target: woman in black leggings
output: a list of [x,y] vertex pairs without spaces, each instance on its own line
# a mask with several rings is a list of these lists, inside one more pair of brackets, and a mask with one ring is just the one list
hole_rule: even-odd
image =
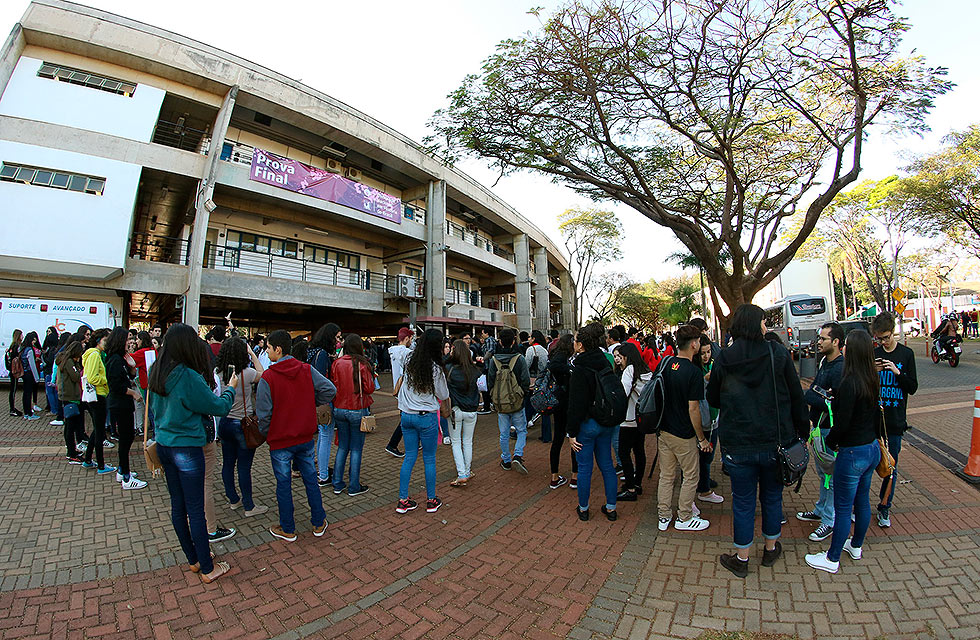
[[[550,488],[555,489],[569,481],[558,473],[561,453],[566,439],[566,429],[570,367],[569,359],[574,352],[574,343],[572,334],[563,334],[549,353],[547,369],[555,380],[558,387],[558,404],[554,413],[554,431],[551,443],[550,456],[551,477]],[[577,478],[578,468],[576,456],[572,454],[571,459],[572,469],[571,488],[577,488]]]
[[59,399],[64,410],[64,436],[66,447],[66,458],[70,464],[81,464],[83,460],[76,447],[82,440],[76,441],[76,436],[80,431],[84,436],[84,418],[81,412],[80,397],[80,381],[82,373],[81,359],[83,348],[81,342],[72,342],[57,356],[55,361],[57,368],[56,382]]
[[145,482],[136,478],[135,474],[130,471],[129,452],[135,437],[135,425],[134,420],[135,400],[140,398],[139,394],[133,386],[133,377],[136,372],[134,367],[131,371],[126,361],[126,347],[129,333],[124,327],[117,327],[112,330],[106,345],[106,376],[108,387],[107,401],[111,423],[119,439],[118,446],[119,463],[116,478],[122,485],[123,489],[140,489],[146,486]]
[[637,495],[642,493],[641,483],[646,464],[645,445],[645,433],[637,426],[636,409],[639,396],[645,386],[652,378],[652,374],[635,345],[627,342],[615,348],[614,357],[618,370],[622,372],[622,381],[628,400],[626,420],[620,427],[619,454],[623,467],[624,482],[622,489],[617,495],[617,501],[637,501]]
[[[15,329],[12,334],[11,342],[6,352],[6,365],[9,370],[22,367],[20,357],[20,351],[23,335],[21,329]],[[8,395],[10,411],[10,416],[20,417],[24,414],[15,407],[18,384],[21,379],[21,375],[15,376],[10,373],[10,383]]]

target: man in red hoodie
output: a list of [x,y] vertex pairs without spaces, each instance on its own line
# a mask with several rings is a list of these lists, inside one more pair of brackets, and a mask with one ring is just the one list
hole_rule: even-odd
[[291,335],[282,329],[271,333],[267,340],[267,353],[272,364],[263,374],[257,386],[255,405],[260,431],[267,436],[276,483],[276,491],[280,524],[269,529],[273,536],[289,542],[297,540],[291,484],[291,467],[295,464],[301,474],[310,508],[314,536],[319,537],[325,533],[327,524],[314,462],[314,448],[318,425],[316,407],[331,402],[336,394],[335,386],[315,369],[289,355],[292,343]]

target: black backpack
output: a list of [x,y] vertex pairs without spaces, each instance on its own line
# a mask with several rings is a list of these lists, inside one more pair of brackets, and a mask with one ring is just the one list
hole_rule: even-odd
[[665,392],[663,374],[667,363],[675,358],[673,356],[666,356],[660,361],[651,379],[645,386],[639,396],[635,409],[637,425],[643,434],[651,434],[658,433],[663,416],[665,404]]
[[604,367],[600,370],[594,372],[596,379],[596,387],[595,398],[589,414],[601,427],[612,428],[623,423],[627,413],[627,397],[620,378],[611,367]]

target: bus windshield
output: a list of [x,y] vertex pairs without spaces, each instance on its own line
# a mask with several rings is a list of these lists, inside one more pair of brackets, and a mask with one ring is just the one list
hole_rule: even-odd
[[822,298],[812,298],[808,299],[796,300],[790,302],[790,311],[793,316],[806,316],[824,314],[826,311],[826,301]]

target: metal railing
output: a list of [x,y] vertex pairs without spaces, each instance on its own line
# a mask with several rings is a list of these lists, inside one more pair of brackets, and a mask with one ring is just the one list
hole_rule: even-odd
[[185,265],[189,265],[189,253],[190,241],[181,238],[161,237],[146,233],[134,233],[131,239],[129,255],[132,258],[149,261]]
[[448,304],[460,304],[481,307],[481,295],[480,291],[468,291],[452,289],[447,289],[445,293],[445,299]]
[[158,144],[206,155],[210,147],[211,139],[210,135],[207,131],[203,131],[184,126],[182,123],[174,123],[159,119],[152,137],[152,142]]
[[457,237],[465,242],[509,260],[513,261],[513,254],[499,245],[489,238],[451,221],[447,219],[446,224],[446,235]]
[[234,248],[214,246],[210,248],[210,254],[207,261],[212,269],[257,275],[265,277],[291,280],[363,290],[378,291],[385,291],[387,286],[385,274],[310,261],[298,258],[262,253]]
[[500,311],[506,313],[516,313],[516,303],[505,298],[496,297],[492,297],[486,300],[485,307],[491,309]]

